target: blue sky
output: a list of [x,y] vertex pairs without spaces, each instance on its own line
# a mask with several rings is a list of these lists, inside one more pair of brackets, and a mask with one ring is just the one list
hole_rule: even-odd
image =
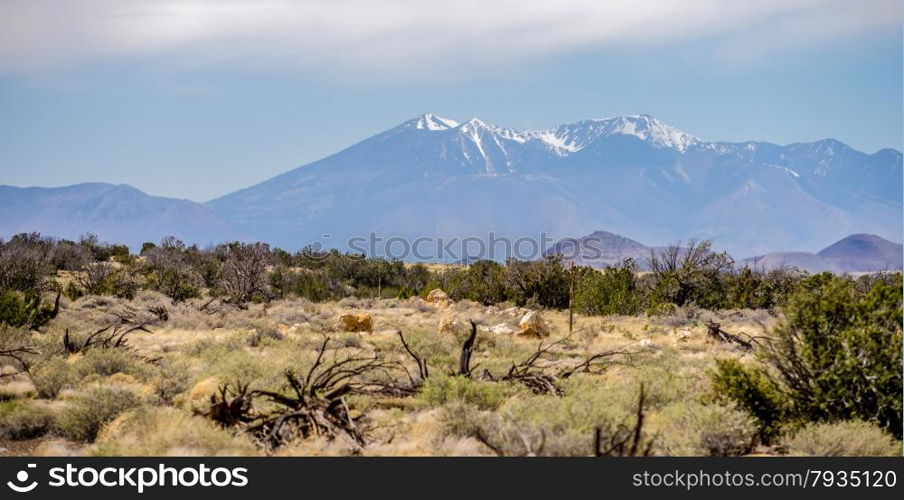
[[234,0],[211,2],[85,1],[79,11],[65,11],[55,0],[8,1],[0,7],[0,184],[54,186],[93,181],[130,184],[149,193],[205,201],[320,158],[428,110],[460,121],[477,116],[486,122],[516,128],[543,128],[587,118],[647,112],[682,130],[708,140],[764,140],[782,144],[833,137],[869,153],[884,147],[902,149],[902,60],[901,9],[898,1],[843,2],[832,0],[725,2],[702,0],[635,2],[509,2],[436,1],[428,10],[400,0],[388,0],[376,11],[372,2],[306,2],[305,8],[279,1],[250,4]]

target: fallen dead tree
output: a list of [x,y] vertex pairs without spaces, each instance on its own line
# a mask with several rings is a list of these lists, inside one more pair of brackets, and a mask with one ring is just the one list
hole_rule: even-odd
[[141,315],[133,311],[114,312],[110,313],[115,319],[104,326],[87,335],[82,341],[77,342],[72,339],[69,328],[65,330],[63,338],[63,347],[69,353],[83,352],[92,349],[110,349],[119,348],[132,349],[127,344],[129,335],[137,331],[151,333],[150,326],[168,320],[168,312],[163,306],[147,308],[151,316]]
[[414,392],[410,387],[395,384],[393,376],[402,368],[398,363],[382,360],[376,356],[363,357],[354,355],[326,360],[329,340],[327,336],[320,345],[316,359],[310,368],[302,376],[288,370],[285,375],[289,390],[285,392],[261,390],[248,390],[247,386],[231,388],[227,385],[220,387],[218,394],[213,395],[208,410],[202,414],[225,427],[238,427],[241,431],[254,437],[261,446],[270,451],[298,438],[323,437],[328,439],[345,438],[358,447],[365,446],[365,437],[345,398],[351,394],[378,394],[407,395]]
[[[565,393],[558,382],[578,373],[596,373],[622,359],[630,358],[633,352],[623,348],[608,350],[595,353],[571,364],[560,359],[561,352],[556,351],[569,341],[572,335],[569,335],[545,345],[540,340],[535,351],[523,361],[514,363],[504,375],[496,376],[486,369],[481,372],[479,379],[492,382],[509,381],[523,384],[536,394],[552,394],[561,396]],[[475,321],[470,321],[470,333],[463,343],[460,353],[458,370],[450,375],[471,377],[479,365],[471,366],[471,359],[477,340],[478,330]],[[409,374],[414,389],[418,388],[429,375],[429,371],[426,359],[414,352],[405,340],[402,333],[398,332],[403,347],[415,362],[418,368],[417,379]]]
[[11,377],[20,374],[29,372],[30,364],[28,356],[38,355],[38,351],[32,347],[27,345],[20,345],[13,347],[8,347],[0,348],[0,360],[6,358],[12,361],[15,371],[11,372],[6,372],[0,369],[0,379],[7,377]]
[[743,350],[751,352],[762,337],[753,337],[742,333],[737,335],[727,332],[721,328],[721,324],[711,320],[706,322],[708,337],[716,341],[737,346]]

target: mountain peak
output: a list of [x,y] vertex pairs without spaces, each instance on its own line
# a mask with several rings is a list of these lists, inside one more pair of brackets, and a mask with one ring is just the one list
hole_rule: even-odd
[[447,118],[441,117],[428,112],[422,114],[406,123],[406,125],[412,126],[416,129],[421,130],[428,130],[432,131],[447,130],[459,126],[458,122]]
[[660,147],[668,147],[681,151],[685,151],[687,147],[700,141],[698,138],[677,129],[648,114],[619,116],[596,121],[604,126],[606,135],[631,135]]

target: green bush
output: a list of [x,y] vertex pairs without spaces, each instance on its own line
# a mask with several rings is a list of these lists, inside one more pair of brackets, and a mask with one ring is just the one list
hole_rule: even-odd
[[735,401],[758,419],[767,437],[773,436],[777,424],[783,421],[804,423],[843,420],[873,420],[896,437],[901,438],[902,386],[902,311],[901,274],[888,279],[874,281],[867,290],[859,290],[853,279],[821,274],[804,280],[799,291],[791,295],[784,310],[784,318],[773,331],[773,340],[763,346],[759,355],[764,366],[745,368],[736,362],[720,361],[714,377],[716,393]]
[[249,456],[259,452],[249,440],[218,427],[208,420],[171,408],[149,407],[139,407],[126,412],[113,423],[105,427],[98,437],[94,445],[88,449],[88,456],[165,456],[169,455],[192,456]]
[[880,428],[874,425],[860,421],[849,421],[845,422],[811,424],[797,431],[785,442],[790,455],[820,456],[893,456],[900,457],[902,453],[902,444]]
[[[539,396],[525,395],[508,399],[497,411],[481,411],[474,405],[454,401],[442,407],[439,416],[446,433],[454,436],[476,438],[486,441],[505,456],[521,456],[531,454],[547,456],[588,456],[594,453],[593,447],[595,430],[599,428],[604,441],[610,436],[623,433],[634,424],[633,410],[625,411],[613,400],[611,391],[603,387],[587,384],[582,391],[568,391],[564,397],[548,395]],[[648,443],[649,436],[644,432],[642,442]],[[632,404],[637,405],[636,394]]]
[[72,386],[77,380],[76,370],[74,366],[66,361],[63,357],[54,356],[38,364],[31,369],[29,375],[40,397],[54,399],[62,389]]
[[96,386],[79,393],[60,414],[57,424],[60,433],[64,436],[74,440],[90,442],[94,440],[103,426],[114,419],[124,411],[139,406],[141,402],[139,396],[129,390],[115,386]]
[[14,400],[10,401],[0,402],[0,438],[16,440],[29,439],[40,437],[46,434],[53,428],[54,414],[47,406],[28,401]]
[[737,456],[751,452],[757,430],[756,426],[747,413],[731,406],[704,404],[697,402],[680,402],[667,407],[656,420],[662,431],[659,435],[658,446],[665,454],[683,456]]
[[11,290],[2,290],[0,294],[0,325],[6,325],[14,327],[27,327],[31,329],[38,329],[47,324],[57,314],[54,305],[43,303],[39,291],[29,291],[24,293]]
[[711,250],[711,242],[691,240],[686,246],[672,245],[663,249],[653,251],[649,262],[652,275],[656,278],[652,293],[653,303],[665,302],[681,307],[691,303],[706,308],[723,307],[722,302],[725,295],[723,276],[733,268],[733,260],[725,253],[717,253]]
[[570,283],[569,272],[563,264],[561,256],[552,255],[543,260],[533,261],[518,261],[511,258],[506,264],[505,273],[507,298],[519,306],[530,305],[562,309],[568,306]]
[[80,377],[85,377],[93,374],[105,377],[118,373],[130,375],[137,378],[144,379],[148,377],[152,371],[151,366],[128,350],[111,348],[112,349],[88,349],[81,358],[76,361],[75,368]]
[[717,367],[712,376],[714,393],[719,397],[734,402],[753,417],[757,423],[760,438],[767,442],[778,435],[781,426],[787,415],[789,403],[779,384],[759,368],[747,368],[735,359],[716,359]]
[[636,276],[638,269],[636,264],[633,260],[629,259],[617,266],[608,266],[602,273],[588,268],[582,269],[576,285],[574,297],[574,308],[578,313],[590,315],[635,315],[641,310],[643,302],[642,296],[637,287]]
[[454,300],[472,300],[485,305],[495,304],[504,301],[506,297],[505,268],[497,262],[486,260],[478,260],[466,268],[448,270],[444,275],[442,289],[448,293]]
[[432,376],[425,381],[419,394],[419,398],[432,406],[440,406],[452,402],[459,402],[473,405],[481,409],[496,409],[511,395],[516,392],[517,388],[504,384],[478,381],[459,376]]

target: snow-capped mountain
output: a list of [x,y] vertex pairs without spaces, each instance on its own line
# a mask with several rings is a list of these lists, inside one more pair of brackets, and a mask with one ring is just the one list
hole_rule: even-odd
[[93,233],[103,241],[126,244],[137,250],[145,241],[158,242],[165,236],[175,236],[188,243],[206,244],[245,238],[243,234],[202,205],[191,201],[151,196],[130,186],[99,183],[86,183],[66,187],[54,188],[0,186],[0,238],[7,238],[19,232],[39,232],[44,235],[75,240],[86,233]]
[[426,113],[328,157],[209,202],[207,206],[251,236],[293,249],[316,240],[343,249],[348,238],[376,234],[383,237],[487,236],[538,237],[542,231],[556,238],[588,234],[601,228],[659,245],[692,237],[713,239],[717,247],[741,256],[793,248],[812,251],[852,233],[872,233],[897,242],[902,238],[902,153],[889,149],[866,155],[832,139],[783,146],[762,142],[727,143],[706,141],[683,132],[647,114],[588,120],[544,130],[517,130],[490,125],[474,118],[463,123]]

